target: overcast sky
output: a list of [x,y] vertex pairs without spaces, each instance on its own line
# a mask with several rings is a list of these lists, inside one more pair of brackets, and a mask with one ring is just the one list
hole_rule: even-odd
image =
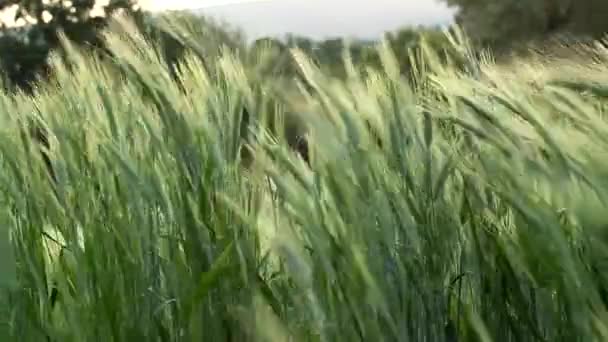
[[202,13],[223,19],[242,28],[250,39],[262,36],[282,36],[289,32],[320,38],[332,36],[354,36],[362,38],[378,38],[384,31],[396,29],[405,25],[428,24],[442,24],[450,21],[453,11],[434,0],[257,0],[150,0],[152,8],[157,10],[171,8],[181,9],[188,8],[203,8]]
[[[384,31],[393,30],[408,25],[427,24],[425,25],[444,24],[451,21],[453,11],[434,0],[139,0],[144,8],[154,11],[191,9],[223,20],[243,29],[248,38],[253,39],[263,36],[275,36],[282,37],[289,32],[318,39],[339,36],[366,38],[379,38]],[[10,25],[14,14],[14,8],[0,13],[0,20]],[[96,0],[98,5],[104,5],[109,0]]]

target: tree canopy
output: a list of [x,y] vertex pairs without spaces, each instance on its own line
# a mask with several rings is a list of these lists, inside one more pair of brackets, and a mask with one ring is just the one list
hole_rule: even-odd
[[446,4],[457,9],[456,21],[465,28],[469,36],[484,44],[496,46],[503,46],[524,41],[541,40],[559,34],[568,34],[572,35],[597,38],[608,32],[608,22],[605,17],[608,13],[608,1],[604,0],[454,0],[441,0]]
[[111,15],[120,11],[131,13],[139,11],[136,0],[107,0],[103,1],[87,0],[5,0],[0,3],[0,10],[15,15],[0,23],[0,65],[7,83],[27,90],[36,79],[47,72],[47,58],[50,52],[56,49],[59,45],[59,32],[65,34],[67,38],[79,45],[100,46],[99,31],[105,27]]

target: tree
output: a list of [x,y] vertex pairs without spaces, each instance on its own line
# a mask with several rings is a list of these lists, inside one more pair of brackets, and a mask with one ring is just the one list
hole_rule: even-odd
[[608,11],[608,1],[601,0],[451,0],[442,0],[445,4],[458,9],[456,20],[476,42],[495,47],[508,46],[516,43],[536,40],[541,41],[549,37],[561,34],[572,34],[579,36],[599,37],[608,32],[608,22],[604,19]]
[[59,33],[63,32],[68,39],[81,46],[87,46],[93,48],[101,47],[101,41],[99,33],[107,24],[109,17],[118,12],[134,13],[139,11],[135,0],[108,0],[103,5],[94,0],[5,0],[0,3],[0,11],[14,11],[15,15],[11,20],[0,22],[0,63],[5,79],[9,84],[30,91],[33,82],[40,77],[45,77],[48,73],[47,57],[51,51],[55,51],[60,46]]

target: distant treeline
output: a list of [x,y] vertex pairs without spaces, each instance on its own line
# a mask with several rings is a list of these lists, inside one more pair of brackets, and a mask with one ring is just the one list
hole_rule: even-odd
[[[48,57],[51,52],[62,54],[58,33],[63,32],[75,45],[99,52],[102,57],[107,53],[99,34],[108,24],[107,18],[120,12],[125,12],[133,17],[141,32],[160,46],[161,54],[174,69],[185,52],[178,39],[160,28],[159,21],[170,17],[179,17],[198,30],[204,55],[210,59],[224,47],[237,51],[246,64],[256,63],[268,74],[289,77],[298,73],[297,66],[291,57],[290,48],[298,47],[308,54],[323,70],[336,77],[344,77],[346,73],[343,62],[344,48],[348,45],[351,58],[355,64],[379,68],[381,61],[374,41],[355,40],[347,42],[341,38],[316,41],[307,37],[288,35],[285,39],[263,38],[248,45],[242,32],[203,16],[182,12],[173,12],[158,16],[140,10],[136,5],[136,0],[111,0],[104,9],[106,16],[92,16],[93,2],[72,2],[69,8],[66,2],[35,0],[12,0],[1,3],[0,9],[13,5],[19,5],[16,19],[30,18],[36,21],[20,28],[0,26],[0,69],[5,89],[23,89],[29,92],[37,80],[49,78]],[[462,0],[443,0],[449,5],[458,7],[457,21],[477,47],[490,48],[498,54],[529,47],[526,43],[538,44],[554,37],[597,38],[608,31],[608,21],[599,19],[597,13],[608,13],[608,1],[579,0],[534,0],[522,7],[520,2],[513,0],[503,0],[484,5]],[[423,38],[445,61],[450,60],[456,63],[458,54],[451,53],[452,47],[439,27],[405,27],[399,30],[385,33],[385,37],[400,64],[401,70],[406,74],[411,68],[410,53],[419,47]],[[266,53],[263,57],[260,53],[262,47]]]

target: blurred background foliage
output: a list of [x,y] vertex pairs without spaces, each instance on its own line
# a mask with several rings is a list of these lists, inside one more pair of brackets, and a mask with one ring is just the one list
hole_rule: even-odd
[[[365,40],[346,41],[339,37],[318,41],[303,36],[287,35],[282,39],[265,37],[248,44],[244,33],[228,25],[197,14],[182,12],[170,12],[160,15],[142,11],[137,5],[137,0],[111,0],[102,6],[91,0],[56,1],[39,0],[11,0],[0,3],[0,10],[14,11],[15,15],[10,22],[0,23],[0,67],[7,89],[21,88],[29,92],[36,79],[49,77],[48,66],[49,52],[61,53],[58,36],[61,31],[72,41],[81,46],[104,51],[99,34],[107,25],[110,15],[132,14],[148,37],[162,43],[164,56],[171,64],[179,60],[183,51],[182,44],[171,35],[158,29],[157,21],[167,16],[187,18],[193,27],[205,31],[207,54],[214,54],[223,47],[240,51],[244,62],[257,63],[266,74],[290,77],[298,73],[288,48],[298,47],[308,54],[327,72],[336,77],[345,77],[345,72],[342,61],[344,48],[348,44],[353,61],[360,65],[380,66],[380,59],[375,48],[376,42]],[[514,52],[528,51],[531,43],[538,48],[556,40],[563,43],[565,39],[578,41],[601,37],[608,29],[608,1],[602,0],[439,0],[457,9],[456,21],[473,41],[476,47],[492,49],[498,58]],[[409,50],[418,46],[423,36],[434,48],[450,47],[440,27],[404,27],[398,30],[386,33],[385,37],[398,58],[404,73],[410,70],[408,55]],[[259,56],[260,48],[266,46],[274,47],[272,55]],[[444,50],[446,57],[454,54]]]

